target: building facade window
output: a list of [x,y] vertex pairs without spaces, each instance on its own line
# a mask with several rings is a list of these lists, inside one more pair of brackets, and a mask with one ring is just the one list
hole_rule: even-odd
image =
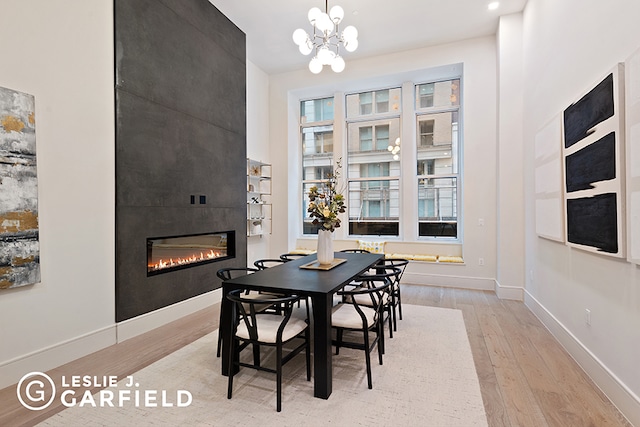
[[319,185],[329,177],[333,170],[334,145],[333,140],[334,114],[334,100],[332,96],[326,98],[301,101],[300,106],[300,134],[302,158],[302,202],[303,234],[317,234],[317,228],[311,224],[312,220],[309,216],[307,210],[309,202],[308,198],[309,188]]
[[459,112],[460,108],[459,79],[416,85],[417,154],[418,208],[418,236],[423,237],[439,238],[444,237],[458,238],[458,215],[460,178],[459,173]]
[[[396,87],[351,93],[339,98],[340,117],[334,117],[334,97],[328,97],[302,101],[300,105],[300,135],[302,146],[302,202],[303,234],[317,234],[316,230],[307,214],[309,188],[326,180],[333,171],[333,164],[342,157],[344,168],[341,178],[347,207],[347,217],[340,232],[343,237],[372,236],[386,236],[412,240],[446,239],[460,242],[461,175],[460,170],[461,144],[461,119],[460,78],[420,83],[403,83],[402,87]],[[334,126],[338,126],[340,138],[334,145]]]
[[349,236],[374,235],[399,236],[400,206],[400,161],[389,151],[390,141],[399,140],[401,128],[401,88],[393,88],[346,95],[347,151],[347,170],[348,192],[347,204],[349,229]]

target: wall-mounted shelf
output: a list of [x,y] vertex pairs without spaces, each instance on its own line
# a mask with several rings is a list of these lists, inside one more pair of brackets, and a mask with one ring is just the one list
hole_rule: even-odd
[[267,198],[271,195],[271,165],[255,160],[247,159],[247,236],[259,236],[271,234],[272,207]]

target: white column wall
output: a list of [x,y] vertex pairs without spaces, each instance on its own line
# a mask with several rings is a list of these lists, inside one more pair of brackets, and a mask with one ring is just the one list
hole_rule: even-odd
[[497,229],[497,263],[496,290],[499,296],[507,296],[522,300],[525,281],[524,258],[524,177],[522,172],[523,152],[522,116],[523,104],[522,31],[522,13],[501,16],[497,35],[498,43],[498,139],[497,162],[498,166],[497,189],[497,210],[498,214]]
[[[633,0],[610,0],[606,2],[577,0],[529,0],[525,10],[523,24],[524,68],[524,152],[526,224],[526,263],[527,277],[525,301],[548,326],[600,387],[635,425],[640,425],[640,268],[625,261],[570,248],[560,243],[540,238],[535,235],[534,200],[534,136],[541,128],[600,80],[617,63],[623,61],[640,46],[640,3]],[[591,310],[591,326],[586,324],[585,309]]]
[[[246,105],[247,137],[247,157],[266,163],[270,163],[269,137],[269,79],[267,74],[247,59],[247,101]],[[255,260],[269,257],[270,233],[262,236],[251,236],[247,238],[247,265],[252,267]],[[266,201],[271,197],[264,197]]]

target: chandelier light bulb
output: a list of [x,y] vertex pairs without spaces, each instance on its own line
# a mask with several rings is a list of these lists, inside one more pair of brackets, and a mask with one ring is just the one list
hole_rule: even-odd
[[308,15],[308,19],[311,24],[311,25],[315,25],[316,23],[317,18],[322,14],[321,10],[317,7],[314,7],[309,10]]
[[299,28],[294,31],[293,36],[293,40],[296,45],[300,46],[305,43],[309,36],[306,31],[300,28]]
[[336,54],[325,45],[320,48],[317,54],[317,57],[323,65],[330,65],[333,61],[334,57],[335,59]]
[[344,17],[344,12],[343,8],[337,5],[332,7],[329,13],[329,16],[331,19],[336,25],[340,23]]
[[321,15],[317,18],[316,22],[316,26],[321,32],[325,33],[333,31],[334,27],[334,24],[327,14],[323,13],[321,13]]
[[350,25],[345,28],[344,29],[342,33],[342,37],[345,41],[349,41],[356,40],[358,36],[358,32],[356,28],[355,27]]
[[299,45],[299,51],[305,56],[310,54],[313,50],[313,44],[310,42],[312,41],[306,41]]
[[331,64],[331,67],[334,72],[339,73],[343,71],[345,67],[345,62],[343,58],[341,56],[337,55]]
[[345,50],[347,50],[349,52],[353,52],[357,49],[358,45],[358,40],[356,39],[354,39],[347,42],[346,40],[344,44]]
[[313,57],[309,63],[309,69],[312,73],[317,74],[321,72],[323,68],[323,64],[322,63],[318,58],[316,55],[315,57]]

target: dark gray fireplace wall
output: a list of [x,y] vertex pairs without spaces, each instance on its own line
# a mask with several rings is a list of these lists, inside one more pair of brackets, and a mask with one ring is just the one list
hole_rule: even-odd
[[[221,285],[215,274],[220,267],[246,266],[246,85],[245,34],[206,0],[115,0],[116,192],[116,321],[122,321],[210,291]],[[236,230],[236,258],[148,277],[146,266],[146,238],[153,237],[193,234]]]

